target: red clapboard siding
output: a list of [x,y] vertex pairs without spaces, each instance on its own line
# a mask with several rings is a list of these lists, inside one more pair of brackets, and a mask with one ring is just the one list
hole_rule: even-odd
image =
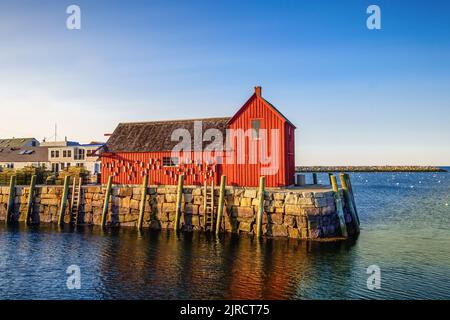
[[102,156],[102,184],[106,184],[109,176],[112,175],[114,184],[142,184],[144,174],[149,174],[149,184],[164,185],[173,185],[178,183],[178,177],[181,173],[185,175],[185,185],[203,185],[205,178],[209,184],[212,180],[217,185],[219,166],[214,164],[209,165],[202,163],[196,164],[195,159],[201,158],[201,154],[199,155],[193,152],[189,155],[183,154],[183,161],[186,157],[194,163],[182,164],[180,166],[168,167],[163,166],[163,157],[171,157],[171,152],[126,152],[122,153],[104,153]]
[[[268,156],[276,159],[278,170],[275,175],[266,175],[266,186],[271,187],[276,187],[285,186],[290,184],[287,178],[286,169],[286,156],[285,154],[286,146],[283,142],[285,139],[285,120],[275,111],[261,98],[253,95],[230,122],[229,129],[242,129],[245,131],[251,128],[251,123],[252,119],[261,119],[261,129],[267,129],[268,135]],[[260,150],[258,145],[258,160],[257,164],[225,164],[222,171],[227,177],[227,183],[231,185],[248,186],[258,186],[260,177],[262,173],[261,169],[266,166],[261,164],[259,154]],[[271,128],[279,130],[279,136],[278,141],[273,141],[270,132]],[[271,153],[271,145],[276,145],[278,150],[275,154]],[[245,147],[248,152],[250,144],[250,139],[246,139],[245,143]],[[233,150],[237,150],[236,141],[234,141]]]
[[[237,144],[236,137],[232,143],[232,148],[226,153],[232,157],[233,161],[227,161],[227,157],[223,157],[224,164],[218,164],[215,158],[212,163],[204,161],[202,152],[191,152],[183,154],[180,158],[181,165],[174,167],[163,167],[163,157],[171,157],[171,151],[151,152],[128,152],[106,153],[102,154],[102,184],[106,183],[109,176],[113,175],[113,184],[141,184],[145,175],[149,175],[149,183],[160,185],[174,185],[178,183],[178,175],[185,174],[185,185],[203,185],[204,181],[213,182],[217,185],[222,174],[227,176],[227,185],[240,186],[258,186],[260,177],[266,176],[266,187],[280,187],[294,184],[295,164],[295,126],[290,122],[277,110],[269,103],[260,96],[261,89],[257,87],[255,92],[239,111],[230,119],[227,129],[247,131],[251,129],[251,123],[253,119],[259,119],[261,123],[260,129],[266,129],[268,134],[267,141],[267,155],[270,159],[275,171],[270,174],[262,172],[264,168],[268,168],[268,164],[261,163],[260,150],[261,146],[257,145],[257,161],[254,165],[250,163],[249,154],[250,144],[254,142],[251,136],[245,138],[245,164],[237,164]],[[271,130],[278,130],[278,137],[272,137]],[[277,146],[273,152],[272,146]]]

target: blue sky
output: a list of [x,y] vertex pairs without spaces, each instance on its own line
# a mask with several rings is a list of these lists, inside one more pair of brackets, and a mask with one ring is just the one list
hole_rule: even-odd
[[[58,124],[58,136],[85,142],[93,140],[105,140],[104,133],[112,132],[118,122],[199,117],[230,116],[252,95],[254,85],[263,86],[263,96],[279,108],[297,127],[296,160],[298,165],[358,165],[407,164],[440,165],[450,164],[450,1],[361,1],[357,0],[325,1],[256,1],[252,0],[230,1],[45,1],[1,0],[0,7],[0,106],[3,120],[0,129],[0,137],[34,136],[39,139],[52,136],[54,123]],[[82,30],[67,30],[66,25],[66,7],[72,4],[81,6]],[[380,5],[382,30],[369,30],[366,26],[366,8],[372,4]]]

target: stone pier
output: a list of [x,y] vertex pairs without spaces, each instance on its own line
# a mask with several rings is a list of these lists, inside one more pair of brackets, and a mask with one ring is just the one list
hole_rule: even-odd
[[[264,197],[263,236],[318,240],[340,238],[339,223],[333,193],[328,186],[316,186],[309,188],[266,189]],[[224,222],[225,231],[232,233],[253,233],[256,228],[255,222],[258,205],[258,188],[226,187]],[[147,190],[143,227],[154,229],[173,229],[176,211],[177,186],[149,186]],[[113,186],[107,224],[110,226],[137,227],[141,197],[142,186]],[[33,202],[32,223],[57,223],[63,188],[59,186],[37,186]],[[202,187],[191,187],[187,186],[183,188],[181,225],[183,231],[203,231],[204,199],[204,191]],[[100,225],[105,193],[105,188],[101,186],[82,186],[79,220],[88,225]],[[11,221],[20,222],[25,220],[29,190],[28,186],[17,186],[15,190],[14,208],[11,217]],[[0,187],[0,220],[5,220],[6,216],[9,187]],[[354,233],[351,216],[344,203],[344,215],[350,235]],[[70,222],[70,193],[65,218],[66,223]],[[218,198],[218,187],[215,193]]]

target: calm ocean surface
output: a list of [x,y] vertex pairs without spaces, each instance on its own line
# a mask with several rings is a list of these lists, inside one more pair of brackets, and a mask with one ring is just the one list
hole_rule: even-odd
[[[220,241],[204,234],[176,235],[171,232],[138,232],[125,228],[103,232],[98,228],[86,228],[74,231],[69,229],[61,230],[54,226],[27,227],[23,225],[12,227],[0,222],[0,299],[269,299],[450,299],[450,173],[357,173],[351,175],[362,227],[360,237],[354,243],[308,243],[295,240],[269,240],[255,241],[248,237],[225,236]],[[66,268],[74,263],[81,268],[81,290],[68,290],[66,284]],[[367,267],[374,264],[381,268],[381,289],[373,291],[367,289]],[[319,175],[324,182],[327,176]]]

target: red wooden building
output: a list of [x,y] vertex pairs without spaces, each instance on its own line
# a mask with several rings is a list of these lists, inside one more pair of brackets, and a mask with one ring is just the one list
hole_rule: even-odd
[[258,186],[260,176],[266,176],[266,187],[280,187],[294,184],[295,162],[295,141],[294,136],[295,126],[272,105],[261,96],[261,87],[256,87],[255,92],[233,117],[148,122],[120,123],[108,140],[105,151],[102,155],[102,183],[106,183],[108,176],[113,175],[113,184],[141,184],[144,176],[148,174],[150,184],[172,185],[177,183],[180,174],[185,174],[185,185],[202,185],[205,181],[219,183],[221,175],[227,175],[227,185],[244,186]]

